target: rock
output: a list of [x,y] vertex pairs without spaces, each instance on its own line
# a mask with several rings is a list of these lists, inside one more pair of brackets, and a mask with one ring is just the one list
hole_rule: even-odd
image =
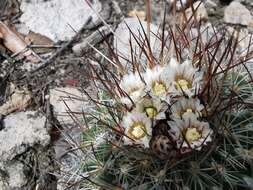
[[9,165],[10,164],[2,164],[4,163],[0,162],[0,190],[7,190],[20,189],[24,187],[26,185],[27,181],[26,177],[24,173],[24,166],[21,162],[17,161]]
[[[125,66],[126,66],[128,62],[127,60],[131,60],[131,55],[130,36],[130,32],[128,28],[129,27],[134,35],[139,40],[142,45],[144,41],[140,39],[145,39],[142,29],[143,26],[145,33],[147,32],[147,24],[145,21],[141,21],[141,25],[137,18],[125,18],[118,26],[118,27],[115,32],[114,39],[114,48],[116,49],[119,56],[119,61]],[[158,54],[160,53],[161,41],[155,36],[161,32],[158,27],[155,25],[151,24],[150,45],[153,52],[154,56],[158,58]],[[136,50],[136,55],[138,55],[142,52],[140,47],[134,38],[132,34],[131,36],[132,48],[135,52]],[[146,62],[146,58],[143,52],[140,58],[140,63],[145,64]]]
[[79,144],[80,143],[81,143],[82,138],[81,140],[82,129],[78,128],[77,126],[65,125],[61,134],[57,140],[53,142],[53,146],[55,151],[55,158],[60,161],[61,160],[64,158],[65,159],[64,155],[72,148],[73,148],[71,144],[69,143],[68,138],[67,136],[71,136],[72,140]]
[[250,12],[245,6],[238,2],[231,2],[230,5],[225,8],[224,13],[224,21],[227,23],[234,24],[238,24],[247,26],[250,25],[252,26],[253,20]]
[[[195,15],[198,23],[201,20],[207,20],[208,18],[208,14],[206,9],[204,5],[201,1],[198,1],[193,4],[193,6],[195,11]],[[186,11],[186,15],[188,19],[193,15],[192,8],[188,8]]]
[[0,161],[5,161],[12,160],[14,157],[23,153],[28,149],[37,145],[46,146],[49,144],[50,138],[45,127],[46,120],[45,116],[36,116],[36,112],[30,111],[25,112],[21,112],[12,114],[8,116],[4,119],[4,129],[0,131]]
[[[219,11],[220,13],[220,11],[218,6],[215,2],[211,0],[208,0],[204,2],[205,7],[207,11],[207,14],[212,17],[213,16],[215,15],[216,16],[220,15]],[[222,10],[222,14],[223,16],[223,12]]]
[[73,123],[73,119],[70,117],[69,112],[77,112],[82,113],[83,108],[87,106],[87,102],[83,100],[87,100],[87,99],[78,89],[70,87],[60,87],[62,88],[58,88],[52,89],[50,91],[50,103],[53,107],[55,115],[58,121],[65,124],[69,123]]
[[[249,59],[245,64],[247,67],[251,75],[252,78],[253,76],[253,59]],[[252,97],[251,96],[250,101],[247,102],[252,102],[253,98],[253,94]]]
[[[250,53],[253,49],[251,45],[249,48],[249,44],[252,43],[251,35],[247,28],[241,28],[238,36],[238,43],[239,47],[237,48],[239,52],[238,52],[240,56],[245,55],[246,55],[248,48]],[[229,36],[233,35],[235,39],[237,36],[237,32],[234,32],[237,30],[232,27],[227,27],[227,31]]]
[[[249,6],[252,2],[252,0],[233,0],[235,1],[241,3],[245,5],[249,4]],[[231,1],[232,1],[232,0],[231,0]]]
[[186,7],[189,2],[189,0],[168,0],[166,1],[171,5],[169,6],[173,7],[173,3],[176,1],[176,8],[178,11]]
[[[47,152],[48,151],[44,151],[43,154],[38,155],[34,154],[33,156],[40,156],[37,158],[33,157],[29,157],[28,154],[26,160],[19,161],[18,159],[10,162],[4,163],[4,164],[0,162],[0,190],[26,190],[30,189],[43,190],[56,190],[56,179],[53,175],[49,174],[49,172],[53,172],[55,170],[48,170],[48,166],[52,163],[52,159],[51,162],[47,161],[45,165],[42,164],[44,167],[41,166],[41,164],[43,161],[42,157],[48,157]],[[28,153],[32,155],[32,152],[28,152]]]
[[[249,30],[246,28],[240,28],[240,30],[238,35],[237,37],[237,32],[234,32],[238,30],[236,27],[236,29],[232,27],[227,27],[227,33],[228,37],[229,37],[233,36],[234,38],[238,37],[238,46],[236,50],[237,55],[241,57],[245,56],[248,57],[247,54],[253,51],[253,47],[251,46],[248,45],[251,44],[252,44],[251,34]],[[247,59],[247,60],[244,64],[244,66],[241,65],[240,67],[241,71],[247,72],[245,68],[246,65],[247,69],[250,73],[253,78],[253,59],[249,58],[251,59]]]
[[[22,1],[20,7],[23,13],[20,19],[21,22],[25,23],[28,28],[34,32],[39,33],[48,37],[54,41],[63,40],[68,40],[76,34],[75,31],[79,31],[91,16],[92,22],[96,22],[98,18],[92,9],[88,5],[85,1],[81,0],[70,0],[66,1],[58,0],[50,0],[46,1],[42,0],[31,0],[29,1]],[[98,13],[101,9],[101,3],[97,0],[93,0],[93,7]]]
[[[58,180],[57,190],[74,190],[95,189],[90,186],[88,189],[83,183],[76,183],[74,182],[80,181],[85,177],[89,177],[88,173],[82,170],[80,170],[80,165],[83,165],[87,160],[88,159],[93,160],[93,157],[90,155],[93,154],[91,150],[86,149],[86,151],[81,150],[79,147],[84,146],[82,131],[76,127],[75,127],[65,132],[67,134],[63,134],[62,141],[64,140],[66,145],[67,142],[72,142],[68,144],[69,148],[65,150],[65,154],[61,156],[59,162],[61,163],[60,165],[59,176],[61,176]],[[106,142],[109,137],[107,133],[104,133],[97,135],[97,137],[94,141],[93,147],[95,148],[100,145]],[[61,145],[65,147],[67,146],[63,144],[62,144]],[[70,139],[69,137],[68,139],[68,135],[72,138]],[[76,184],[73,187],[72,184]],[[69,150],[73,150],[74,151],[69,151]]]
[[[81,173],[80,176],[84,174],[78,169],[82,163],[82,159],[84,155],[84,152],[78,148],[82,143],[82,135],[84,128],[80,127],[81,122],[74,122],[67,112],[69,111],[68,108],[73,112],[77,112],[81,113],[83,111],[87,112],[92,105],[88,102],[88,98],[82,93],[78,89],[71,87],[63,87],[59,88],[55,88],[50,90],[50,103],[53,107],[54,114],[56,118],[60,123],[61,127],[61,134],[52,143],[54,150],[55,154],[55,158],[59,163],[59,171],[57,185],[57,189],[60,190],[66,189],[70,190],[74,190],[78,189],[78,182],[73,188],[69,187],[69,183],[80,180],[79,173]],[[83,117],[79,114],[75,114],[76,118],[81,119],[80,116]],[[92,92],[96,91],[93,87]],[[74,98],[80,99],[81,100],[72,99]],[[73,152],[68,150],[75,150]],[[73,173],[78,172],[76,175]],[[73,174],[74,174],[71,178],[70,176]]]
[[9,188],[14,189],[16,188],[17,189],[21,187],[24,187],[26,185],[27,181],[26,177],[24,173],[24,165],[19,162],[15,162],[15,163],[9,166],[7,170],[9,178]]
[[[46,117],[36,112],[32,111],[25,112],[21,112],[8,115],[4,120],[4,128],[0,132],[0,190],[13,190],[30,189],[34,186],[38,189],[41,178],[46,178],[53,175],[48,173],[53,171],[49,166],[54,164],[51,159],[49,151],[50,151],[49,145],[50,137],[45,127]],[[48,190],[54,190],[56,185],[57,184],[51,185],[49,179],[43,184],[47,183],[46,184]]]

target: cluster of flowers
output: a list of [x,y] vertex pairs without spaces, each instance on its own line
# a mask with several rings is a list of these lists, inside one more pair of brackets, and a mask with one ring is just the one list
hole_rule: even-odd
[[[123,77],[120,83],[120,87],[125,93],[121,99],[122,103],[133,109],[125,114],[122,121],[122,125],[125,129],[124,144],[129,145],[140,145],[148,149],[152,136],[153,127],[158,120],[165,120],[170,127],[168,131],[171,135],[178,149],[182,152],[192,150],[200,150],[204,145],[212,140],[211,136],[213,132],[208,123],[209,122],[203,121],[202,114],[204,107],[196,96],[203,84],[203,71],[200,70],[194,67],[190,60],[187,60],[180,64],[176,59],[172,58],[168,64],[162,66],[157,64],[154,68],[149,68],[143,73],[131,73]],[[169,109],[169,119],[166,115]]]

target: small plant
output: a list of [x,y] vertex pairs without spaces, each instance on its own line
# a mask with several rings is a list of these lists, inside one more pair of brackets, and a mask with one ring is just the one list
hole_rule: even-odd
[[83,144],[81,148],[85,155],[82,159],[82,173],[85,174],[85,179],[81,186],[87,189],[143,189],[147,190],[184,189],[239,189],[252,188],[253,131],[253,106],[252,102],[253,90],[253,82],[252,77],[245,64],[250,59],[251,51],[243,55],[238,54],[238,42],[237,37],[226,37],[226,30],[217,30],[213,27],[209,28],[211,34],[204,41],[203,37],[206,31],[202,31],[200,25],[193,35],[192,21],[186,20],[181,26],[166,26],[164,21],[160,35],[156,33],[156,38],[161,42],[160,53],[154,53],[150,45],[150,33],[142,28],[143,35],[138,37],[129,29],[132,38],[138,45],[142,53],[138,54],[132,49],[131,54],[131,60],[127,60],[129,65],[124,65],[120,62],[116,53],[110,47],[110,65],[99,64],[98,68],[91,64],[91,77],[96,83],[99,93],[98,99],[93,99],[87,94],[96,107],[93,111],[84,114],[84,122],[86,126],[86,130],[83,135]]

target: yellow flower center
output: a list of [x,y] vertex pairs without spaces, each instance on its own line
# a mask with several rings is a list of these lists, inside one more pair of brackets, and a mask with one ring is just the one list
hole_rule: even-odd
[[153,84],[153,91],[156,96],[158,96],[165,93],[166,91],[166,85],[162,82],[155,81]]
[[187,109],[186,110],[187,113],[192,113],[193,111],[193,110],[189,108]]
[[129,137],[134,139],[137,140],[138,140],[146,136],[146,129],[144,123],[140,121],[136,122],[135,121],[128,131],[128,135]]
[[157,114],[157,109],[154,107],[149,107],[145,108],[145,111],[148,117],[150,118],[154,118],[158,113]]
[[176,88],[179,89],[186,90],[190,88],[190,85],[188,81],[184,79],[181,79],[177,80],[176,84]]
[[186,133],[185,137],[188,142],[191,143],[193,141],[194,141],[198,140],[201,136],[201,135],[197,130],[196,128],[188,128],[186,132]]

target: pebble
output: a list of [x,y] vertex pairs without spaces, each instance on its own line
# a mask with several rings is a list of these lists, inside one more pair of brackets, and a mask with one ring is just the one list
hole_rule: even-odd
[[238,24],[248,26],[252,26],[253,24],[253,20],[250,12],[245,6],[238,2],[231,2],[230,5],[225,8],[224,13],[224,21],[227,23],[234,24]]
[[[53,107],[54,113],[59,122],[63,124],[72,123],[74,122],[72,118],[70,117],[69,112],[76,112],[82,113],[83,107],[87,107],[87,102],[83,100],[87,99],[78,89],[71,87],[59,87],[50,90],[50,103]],[[82,100],[77,100],[79,99],[84,99]]]
[[[197,21],[198,22],[202,20],[208,20],[208,14],[206,9],[204,5],[201,1],[198,1],[194,3],[193,6],[196,11],[195,14]],[[192,8],[188,8],[186,11],[186,14],[188,19],[193,15],[192,10]]]
[[[0,180],[0,190],[21,189],[29,189],[27,185],[29,180],[36,175],[32,172],[26,172],[33,167],[33,162],[29,163],[29,167],[22,162],[22,158],[34,156],[31,150],[36,150],[36,153],[40,152],[44,148],[48,146],[50,142],[50,137],[45,127],[46,117],[34,111],[27,111],[25,112],[20,112],[11,114],[7,116],[3,119],[3,123],[4,127],[0,132],[0,171],[6,173],[6,183],[2,183],[1,177]],[[47,153],[43,151],[43,154]]]
[[[94,11],[90,8],[86,2],[82,0],[69,0],[65,1],[59,0],[51,0],[47,1],[35,0],[28,1],[22,1],[20,7],[23,13],[21,17],[20,16],[20,21],[24,23],[28,28],[28,29],[46,36],[56,42],[60,40],[60,41],[69,40],[76,34],[76,31],[80,30],[87,21],[92,17],[92,22],[96,22],[98,20],[97,16]],[[101,9],[101,3],[97,0],[93,1],[93,9],[99,12]]]

